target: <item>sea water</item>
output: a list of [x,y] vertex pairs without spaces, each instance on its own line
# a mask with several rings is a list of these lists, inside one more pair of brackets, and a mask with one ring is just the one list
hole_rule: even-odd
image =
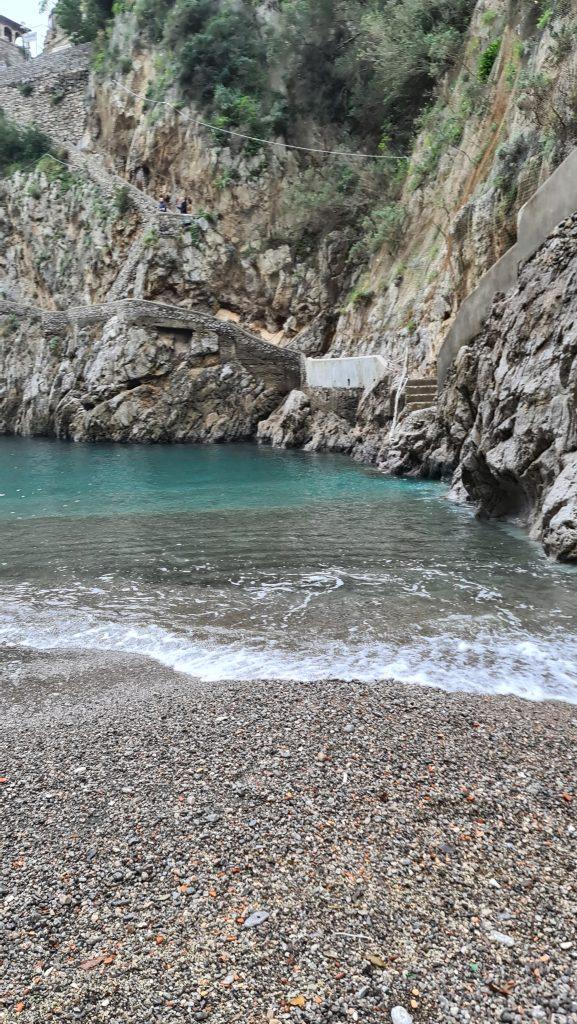
[[267,678],[312,681],[332,677],[376,682],[391,679],[480,693],[516,693],[533,699],[558,698],[577,702],[577,571],[550,562],[525,535],[501,524],[478,521],[469,510],[449,502],[443,485],[386,478],[343,457],[267,450],[249,444],[218,447],[74,445],[52,441],[0,438],[0,643],[40,649],[89,649],[139,653],[202,680]]

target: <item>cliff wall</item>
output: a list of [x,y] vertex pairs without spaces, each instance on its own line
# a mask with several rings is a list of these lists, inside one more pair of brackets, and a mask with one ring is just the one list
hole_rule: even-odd
[[577,214],[563,222],[540,249],[521,269],[518,284],[505,294],[497,296],[481,333],[459,351],[437,408],[412,414],[402,423],[398,433],[381,435],[381,448],[375,454],[376,464],[386,472],[452,478],[454,498],[469,502],[480,515],[509,519],[529,529],[550,555],[564,561],[577,562]]
[[48,313],[12,302],[0,302],[0,432],[52,436],[79,441],[112,440],[126,442],[192,441],[219,442],[253,437],[259,421],[271,413],[286,392],[300,383],[300,359],[296,354],[284,352],[253,338],[233,324],[172,307],[126,300],[119,302]]
[[[315,198],[319,182],[328,182],[341,161],[272,147],[249,148],[239,140],[212,133],[202,126],[203,112],[188,99],[184,101],[171,75],[168,56],[147,44],[130,13],[117,18],[109,41],[109,60],[89,86],[87,143],[115,172],[153,197],[189,195],[191,212],[210,223],[211,233],[203,236],[202,270],[196,255],[161,245],[158,259],[148,249],[154,281],[150,286],[140,271],[135,294],[232,309],[248,325],[262,329],[310,355],[381,354],[398,373],[405,362],[414,373],[434,373],[436,358],[460,305],[493,263],[516,242],[517,212],[568,153],[577,138],[577,122],[572,114],[577,68],[577,48],[573,42],[577,0],[554,0],[543,19],[543,5],[523,0],[478,0],[457,63],[441,83],[435,102],[427,110],[403,170],[404,183],[394,201],[379,198],[378,163],[351,161],[349,172],[360,175],[373,199],[374,214],[357,225],[318,231],[327,196]],[[295,141],[318,148],[345,150],[337,125],[320,127],[303,119]],[[497,43],[499,52],[485,81],[479,79],[478,65],[485,52]],[[303,192],[310,191],[303,214]]]

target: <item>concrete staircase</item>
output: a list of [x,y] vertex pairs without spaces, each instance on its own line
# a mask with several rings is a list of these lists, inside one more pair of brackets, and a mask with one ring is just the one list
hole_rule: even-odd
[[405,389],[404,400],[404,410],[406,414],[419,410],[431,408],[437,405],[437,382],[435,378],[427,377],[412,377],[408,379]]

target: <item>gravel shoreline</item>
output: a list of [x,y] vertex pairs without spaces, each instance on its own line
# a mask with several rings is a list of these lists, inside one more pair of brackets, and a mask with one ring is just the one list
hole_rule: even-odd
[[41,654],[5,649],[0,666],[5,708],[0,722],[2,823],[0,873],[1,924],[0,1021],[24,1024],[77,1021],[136,1024],[205,1021],[220,1024],[286,1021],[507,1022],[577,1023],[577,708],[559,703],[534,704],[513,697],[479,697],[395,684],[253,682],[203,686],[142,659],[78,653]]

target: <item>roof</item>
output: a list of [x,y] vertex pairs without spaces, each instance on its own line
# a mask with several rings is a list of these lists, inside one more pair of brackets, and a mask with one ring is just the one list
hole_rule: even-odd
[[24,34],[30,31],[23,25],[14,21],[11,19],[0,14],[0,21],[15,31],[20,32]]

